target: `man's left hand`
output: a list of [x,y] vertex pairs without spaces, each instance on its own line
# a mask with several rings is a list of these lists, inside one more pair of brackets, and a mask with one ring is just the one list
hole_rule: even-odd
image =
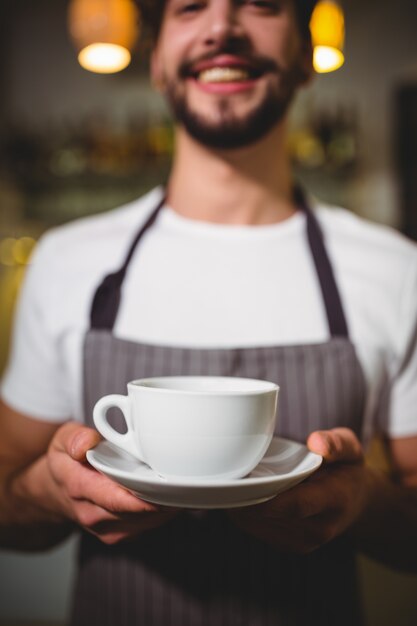
[[346,428],[337,428],[329,431],[316,431],[309,436],[307,445],[310,450],[323,456],[323,465],[315,474],[299,485],[263,504],[232,510],[228,513],[235,524],[243,530],[273,545],[279,550],[303,554],[308,553],[342,534],[359,519],[366,507],[370,493],[369,471],[365,465],[362,447],[354,433]]

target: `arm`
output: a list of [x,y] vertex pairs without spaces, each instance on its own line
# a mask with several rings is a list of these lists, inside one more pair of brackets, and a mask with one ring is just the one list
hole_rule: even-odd
[[176,511],[164,511],[135,497],[126,490],[90,467],[85,460],[86,451],[98,444],[100,437],[96,431],[72,422],[61,425],[52,424],[35,420],[14,411],[4,403],[0,403],[0,545],[9,549],[37,550],[51,547],[63,539],[78,525],[110,544],[132,537],[143,531],[160,525],[172,517]]
[[391,566],[411,571],[417,571],[417,437],[390,441],[389,445],[395,473],[391,478],[376,471],[366,465],[360,444],[353,432],[347,429],[340,428],[335,430],[312,433],[308,440],[308,448],[324,456],[324,466],[307,481],[264,504],[231,512],[231,517],[243,530],[271,543],[280,550],[307,553],[345,533],[349,533],[359,548],[371,556]]
[[0,401],[0,546],[9,548],[36,549],[53,546],[68,535],[71,531],[71,524],[61,515],[43,510],[40,502],[35,498],[24,501],[15,491],[15,483],[20,481],[21,476],[27,477],[29,484],[33,479],[33,473],[32,466],[36,466],[38,462],[47,449],[50,441],[58,428],[58,425],[30,419],[14,411]]

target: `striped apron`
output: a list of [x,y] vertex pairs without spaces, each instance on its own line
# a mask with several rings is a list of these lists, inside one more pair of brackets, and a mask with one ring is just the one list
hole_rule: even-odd
[[[196,512],[185,510],[163,527],[145,532],[133,541],[107,546],[88,533],[82,534],[71,624],[75,626],[267,626],[358,626],[361,622],[353,548],[346,537],[340,538],[306,556],[283,553],[237,529],[222,510]],[[144,377],[174,375],[208,375],[258,378],[272,381],[280,385],[280,416],[276,434],[302,443],[313,430],[347,426],[361,437],[366,388],[364,376],[353,345],[349,340],[348,329],[337,286],[318,222],[299,193],[298,202],[306,214],[306,236],[320,284],[330,332],[330,340],[321,344],[225,349],[195,349],[143,344],[116,338],[112,332],[120,303],[121,287],[131,259],[142,237],[155,221],[163,201],[156,208],[135,238],[120,270],[106,277],[95,293],[91,314],[91,327],[85,338],[84,355],[84,403],[86,424],[93,427],[93,406],[100,397],[112,393],[125,394],[127,381]]]

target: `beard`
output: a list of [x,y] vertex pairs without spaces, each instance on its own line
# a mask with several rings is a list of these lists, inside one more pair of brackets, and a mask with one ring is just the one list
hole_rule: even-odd
[[[273,71],[280,77],[279,84],[269,84],[264,96],[257,106],[243,116],[237,116],[233,109],[233,96],[228,97],[224,96],[218,98],[217,103],[216,120],[211,120],[191,107],[181,86],[181,80],[175,81],[165,80],[166,96],[172,113],[176,122],[183,126],[190,136],[202,145],[212,149],[229,150],[237,149],[249,146],[259,141],[271,131],[285,116],[298,86],[306,78],[297,65],[285,71],[279,70],[274,64]],[[183,79],[187,76],[187,65],[178,72]],[[272,70],[270,61],[267,70]]]

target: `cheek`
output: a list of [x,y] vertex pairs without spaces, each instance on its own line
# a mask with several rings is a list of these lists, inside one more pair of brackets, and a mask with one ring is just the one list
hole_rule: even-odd
[[259,26],[257,32],[253,32],[253,23],[252,26],[252,41],[253,49],[265,56],[274,59],[282,68],[291,67],[301,54],[301,43],[298,31],[292,21],[289,19],[285,21],[282,19],[278,21],[263,21]]
[[167,27],[161,32],[158,44],[158,49],[159,65],[162,71],[166,75],[171,75],[176,72],[181,63],[192,58],[193,42],[191,34],[186,27],[183,28]]

